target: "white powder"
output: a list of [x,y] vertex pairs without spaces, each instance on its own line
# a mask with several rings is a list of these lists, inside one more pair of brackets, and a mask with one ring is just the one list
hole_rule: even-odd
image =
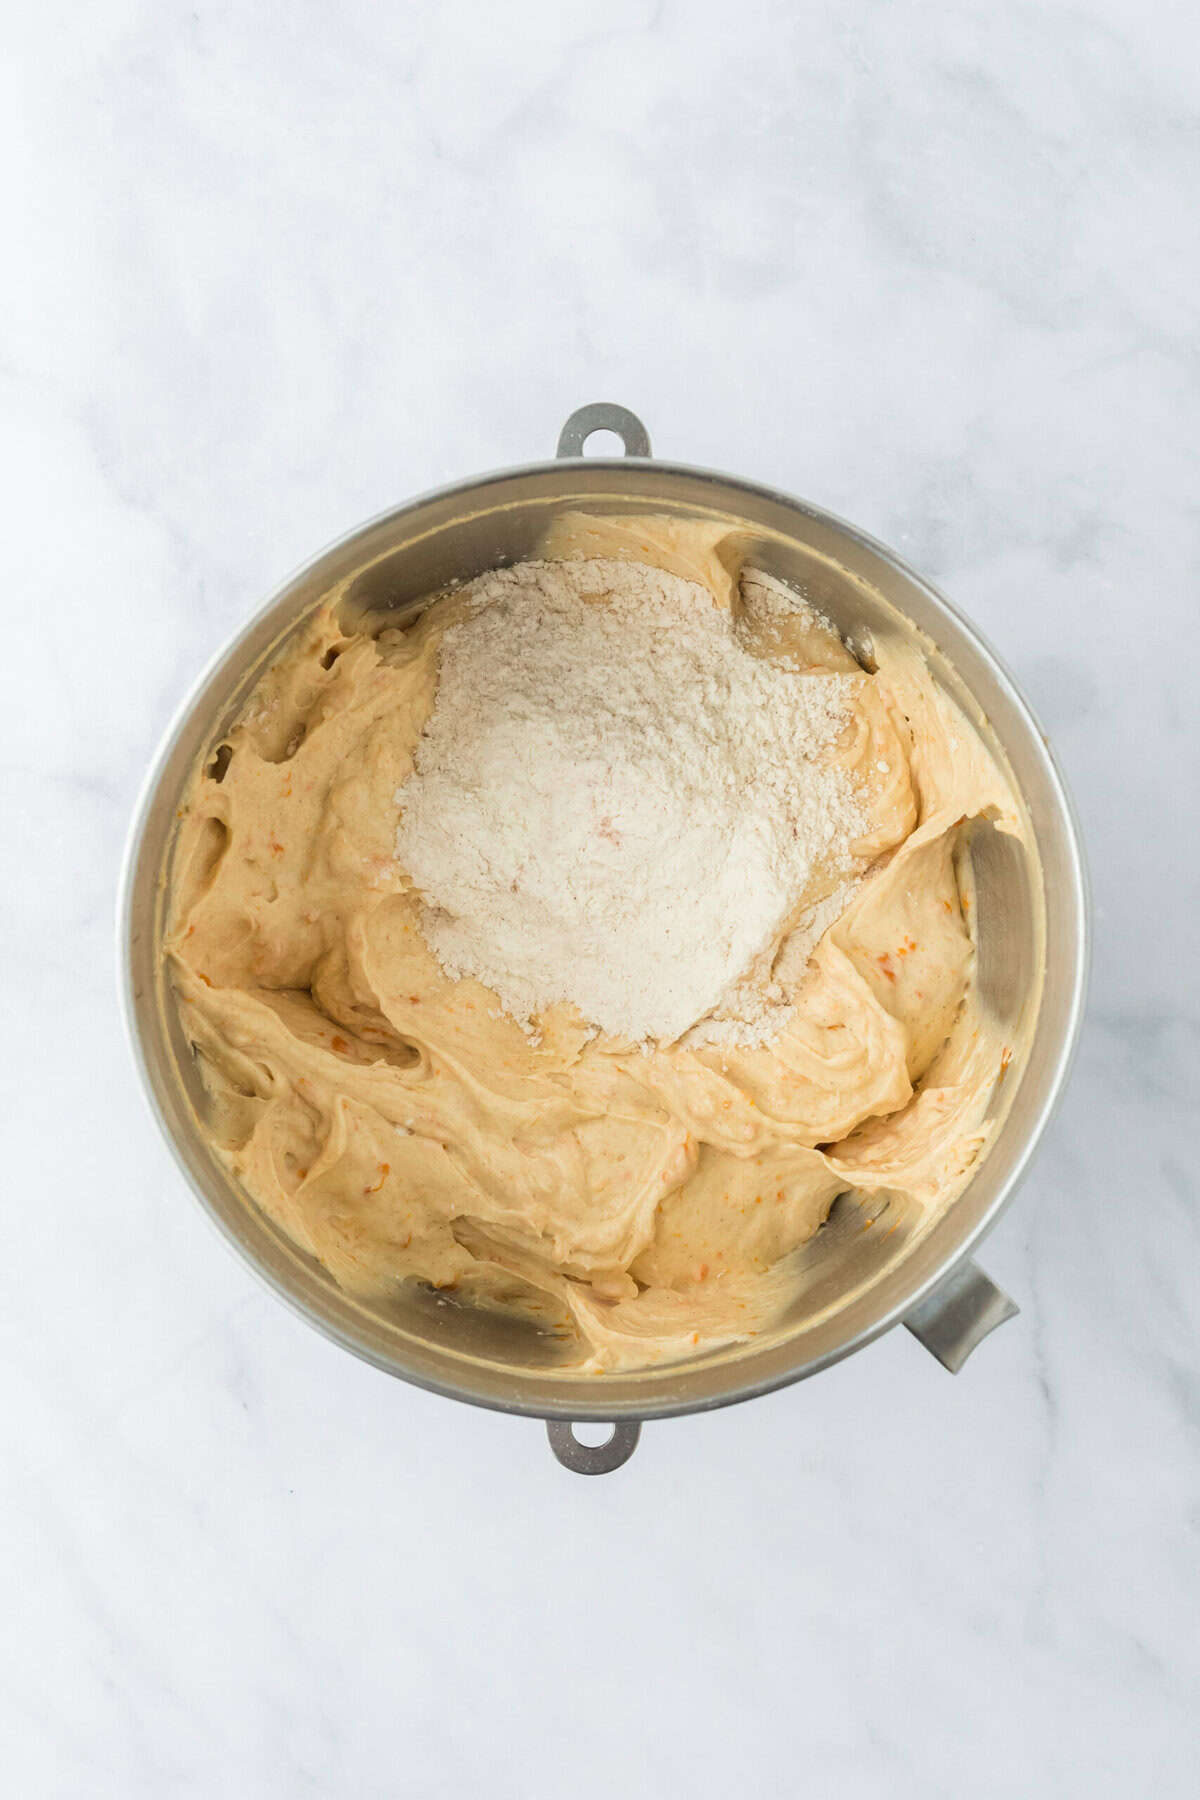
[[[524,1024],[554,1002],[570,1001],[602,1031],[635,1040],[673,1040],[732,997],[745,1039],[766,1034],[773,1009],[754,993],[738,1008],[738,980],[769,954],[815,875],[835,879],[849,872],[848,844],[864,828],[861,810],[847,772],[821,757],[847,720],[851,682],[837,674],[807,673],[752,655],[706,588],[647,566],[611,558],[570,562],[532,562],[486,575],[470,588],[470,612],[443,636],[436,704],[416,753],[416,772],[401,788],[396,852],[425,903],[423,930],[441,965],[453,976],[473,976],[495,990],[505,1010]],[[803,610],[804,603],[773,582],[776,605]]]
[[768,978],[756,977],[751,973],[729,987],[715,1016],[702,1019],[685,1034],[685,1045],[697,1048],[705,1046],[744,1047],[771,1041],[783,1030],[794,1011],[791,991],[803,974],[811,954],[827,929],[842,915],[859,886],[857,879],[844,882],[804,911],[789,928]]

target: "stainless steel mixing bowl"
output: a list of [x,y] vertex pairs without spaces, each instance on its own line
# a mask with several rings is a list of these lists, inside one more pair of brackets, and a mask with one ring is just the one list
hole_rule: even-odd
[[[815,1373],[903,1320],[951,1371],[1015,1308],[969,1258],[1011,1197],[1061,1093],[1082,1017],[1088,949],[1086,882],[1078,830],[1062,778],[1042,732],[1002,663],[954,607],[892,553],[853,527],[795,499],[725,475],[653,460],[644,426],[623,408],[599,404],[574,413],[562,432],[557,459],[465,481],[415,500],[353,531],[290,579],[204,673],[171,726],[147,780],[128,847],[120,915],[122,986],[131,1041],[152,1108],[194,1193],[223,1233],[275,1293],[336,1342],[387,1371],[449,1397],[547,1420],[555,1453],[570,1467],[593,1474],[618,1466],[636,1445],[640,1422],[744,1400]],[[634,1373],[582,1376],[564,1367],[562,1346],[517,1321],[460,1305],[413,1284],[394,1304],[369,1306],[346,1294],[241,1192],[210,1154],[197,1120],[198,1082],[164,979],[161,945],[177,808],[190,773],[228,728],[261,672],[317,602],[345,582],[350,601],[405,609],[451,581],[531,555],[550,518],[567,508],[600,513],[663,512],[722,523],[742,535],[748,559],[801,588],[865,655],[883,638],[920,639],[935,678],[967,709],[1009,768],[1029,814],[1036,859],[985,826],[971,847],[977,887],[978,978],[985,1001],[1027,1047],[992,1097],[999,1130],[963,1195],[931,1220],[874,1198],[869,1230],[861,1201],[848,1192],[799,1258],[794,1302],[775,1328],[749,1343]],[[625,458],[584,457],[585,440],[601,428],[621,435]],[[580,1443],[570,1421],[613,1422],[614,1436],[601,1447]]]

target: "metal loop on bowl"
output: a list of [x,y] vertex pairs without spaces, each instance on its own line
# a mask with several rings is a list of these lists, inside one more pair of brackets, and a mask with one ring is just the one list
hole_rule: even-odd
[[621,1466],[632,1456],[640,1437],[641,1425],[639,1421],[622,1421],[613,1423],[611,1436],[600,1445],[585,1444],[576,1437],[574,1424],[563,1421],[547,1421],[547,1432],[551,1448],[558,1462],[575,1473],[594,1475],[611,1472]]
[[616,403],[589,403],[569,415],[561,430],[556,453],[557,458],[581,457],[584,453],[583,447],[588,438],[597,431],[609,431],[621,437],[626,457],[649,458],[652,453],[648,432],[641,420],[630,410]]

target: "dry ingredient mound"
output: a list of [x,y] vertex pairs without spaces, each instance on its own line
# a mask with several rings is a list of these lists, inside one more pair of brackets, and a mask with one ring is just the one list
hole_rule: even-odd
[[[849,774],[826,756],[848,719],[853,677],[801,671],[751,653],[733,617],[704,586],[640,563],[597,557],[573,562],[530,562],[487,574],[468,589],[465,615],[444,633],[435,706],[416,751],[414,773],[400,789],[396,854],[423,900],[423,933],[447,974],[481,980],[522,1025],[557,1002],[572,1002],[590,1024],[618,1038],[671,1042],[717,1008],[738,1017],[739,980],[768,957],[816,876],[844,873],[864,818]],[[778,605],[802,609],[805,602],[771,582]],[[742,1015],[763,1014],[751,991]]]

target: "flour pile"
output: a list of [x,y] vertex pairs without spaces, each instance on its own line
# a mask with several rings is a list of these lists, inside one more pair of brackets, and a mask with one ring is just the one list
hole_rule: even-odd
[[[825,901],[852,870],[851,844],[865,824],[853,781],[830,754],[849,718],[856,677],[798,669],[751,654],[734,619],[702,585],[639,563],[595,557],[573,562],[530,562],[484,575],[470,587],[465,615],[444,632],[435,707],[417,749],[415,772],[400,789],[396,855],[424,901],[423,933],[448,975],[477,978],[525,1025],[555,1002],[572,1002],[592,1025],[619,1038],[671,1042],[714,1012],[753,1027],[765,1014],[748,974],[769,968],[773,950],[807,903]],[[759,582],[777,605],[804,608],[785,588]]]

